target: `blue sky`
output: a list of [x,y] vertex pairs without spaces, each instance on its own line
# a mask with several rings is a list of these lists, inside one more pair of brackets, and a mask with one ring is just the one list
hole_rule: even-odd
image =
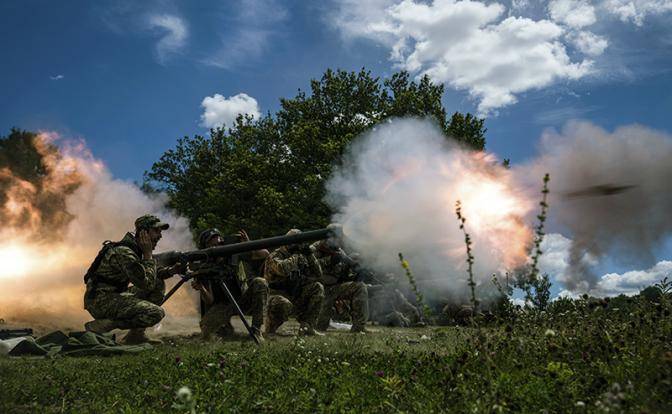
[[[355,70],[364,66],[382,77],[394,72],[401,61],[390,58],[394,34],[364,33],[361,27],[386,19],[385,9],[396,2],[366,2],[364,6],[348,1],[325,2],[315,7],[306,2],[256,1],[168,2],[11,1],[0,3],[0,49],[5,57],[0,63],[0,129],[5,132],[11,127],[57,130],[65,135],[84,137],[97,157],[103,159],[118,178],[138,180],[163,151],[171,147],[179,136],[207,132],[200,122],[202,98],[218,94],[228,97],[244,92],[255,99],[261,112],[277,110],[279,98],[293,96],[299,88],[306,88],[310,79],[320,76],[327,67]],[[672,13],[647,11],[641,26],[605,12],[597,13],[594,32],[608,39],[609,45],[594,61],[594,73],[571,79],[560,77],[539,87],[534,85],[515,95],[517,103],[495,108],[487,115],[488,149],[517,162],[532,156],[542,129],[561,125],[570,118],[583,118],[609,129],[628,123],[637,123],[672,132],[672,77],[668,71],[672,66],[672,31],[666,29],[672,21]],[[448,77],[444,103],[449,110],[478,112],[479,99],[470,96],[469,89],[451,87]],[[154,24],[152,19],[168,16],[183,24],[185,33],[182,42],[160,44],[173,33],[171,28]],[[550,12],[536,5],[518,13],[535,21],[551,21]],[[358,22],[349,15],[374,16],[357,27],[344,26],[343,21]],[[511,4],[501,3],[503,10],[500,20],[515,9]],[[432,67],[429,60],[415,74]],[[570,59],[574,52],[567,46]]]
[[374,0],[370,1],[336,0],[317,2],[258,0],[234,1],[72,1],[62,2],[26,0],[0,2],[0,133],[6,134],[12,126],[30,130],[53,130],[67,137],[84,137],[95,156],[106,163],[116,178],[140,181],[145,170],[181,136],[208,133],[202,121],[204,97],[213,97],[214,120],[225,119],[233,96],[245,94],[239,104],[262,113],[277,111],[280,97],[290,97],[330,67],[356,71],[363,66],[382,78],[403,67],[415,75],[426,73],[447,86],[443,100],[448,111],[473,112],[486,117],[488,149],[517,164],[535,156],[540,135],[546,128],[559,128],[570,119],[584,119],[609,130],[634,122],[672,134],[672,0],[563,0],[537,1]]

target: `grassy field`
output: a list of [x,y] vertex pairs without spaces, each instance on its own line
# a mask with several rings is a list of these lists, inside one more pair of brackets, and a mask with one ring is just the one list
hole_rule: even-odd
[[194,338],[174,337],[154,349],[140,354],[106,358],[0,359],[0,412],[317,412],[655,412],[672,412],[672,326],[669,303],[642,303],[625,310],[605,305],[594,308],[578,301],[549,313],[519,312],[514,319],[476,327],[436,327],[412,329],[381,329],[365,335],[334,332],[325,337],[272,337],[258,349],[245,339],[205,343]]

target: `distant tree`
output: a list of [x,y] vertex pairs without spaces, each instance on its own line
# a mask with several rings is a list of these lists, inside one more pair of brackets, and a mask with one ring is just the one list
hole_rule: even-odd
[[417,82],[409,79],[408,73],[400,72],[383,81],[363,69],[357,72],[327,70],[321,78],[310,82],[310,93],[300,90],[294,98],[280,100],[281,107],[275,115],[268,114],[260,119],[239,116],[233,125],[210,130],[210,137],[197,136],[180,138],[174,149],[165,152],[145,175],[144,188],[168,192],[171,206],[189,218],[195,232],[214,225],[227,233],[245,227],[256,237],[281,233],[292,227],[313,228],[328,224],[332,213],[324,201],[326,181],[350,142],[357,136],[389,117],[414,116],[431,118],[450,136],[471,149],[482,150],[485,144],[483,120],[456,112],[449,121],[441,101],[444,86],[433,84],[426,75]]

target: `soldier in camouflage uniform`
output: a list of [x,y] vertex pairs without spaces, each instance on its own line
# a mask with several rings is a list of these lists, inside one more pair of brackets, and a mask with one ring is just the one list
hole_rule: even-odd
[[323,273],[321,281],[325,287],[325,301],[318,322],[317,328],[323,331],[327,330],[331,319],[334,313],[336,303],[344,303],[349,306],[349,312],[352,323],[351,332],[365,332],[365,326],[369,315],[368,294],[366,284],[356,280],[352,267],[354,262],[349,259],[335,238],[331,238],[313,243],[311,249],[318,260]]
[[[300,324],[299,333],[305,335],[323,335],[315,330],[324,299],[324,287],[319,281],[322,277],[322,272],[317,260],[308,245],[293,245],[280,247],[271,253],[266,260],[264,267],[265,278],[273,290],[281,292],[283,295],[272,295],[269,301],[267,332],[274,333],[289,318],[290,314],[295,314]],[[286,235],[300,234],[300,230],[292,229]]]
[[85,276],[86,288],[83,307],[96,319],[85,324],[86,330],[102,333],[117,329],[129,329],[129,334],[121,341],[128,344],[159,341],[150,341],[145,334],[145,328],[155,325],[166,315],[161,306],[165,289],[165,279],[180,271],[179,265],[157,271],[157,265],[151,254],[161,237],[161,231],[168,229],[169,225],[160,221],[156,216],[146,215],[135,220],[135,233],[127,233],[120,242],[106,242]]
[[[200,291],[201,297],[201,316],[200,326],[204,339],[208,339],[214,334],[223,337],[234,335],[234,330],[231,324],[231,317],[237,314],[234,305],[228,301],[221,284],[222,279],[227,281],[227,286],[243,312],[252,316],[252,326],[253,333],[259,341],[263,341],[261,330],[266,312],[268,299],[268,283],[254,271],[254,262],[265,258],[269,253],[265,250],[259,250],[249,253],[237,255],[232,258],[221,258],[203,263],[195,263],[192,268],[195,279],[191,286]],[[243,229],[234,237],[229,237],[228,243],[217,229],[208,229],[201,233],[199,240],[199,248],[203,249],[234,242],[250,241],[246,233]]]
[[391,286],[383,284],[368,285],[370,309],[371,309],[370,320],[383,326],[406,327],[424,325],[419,311],[406,297],[401,291]]

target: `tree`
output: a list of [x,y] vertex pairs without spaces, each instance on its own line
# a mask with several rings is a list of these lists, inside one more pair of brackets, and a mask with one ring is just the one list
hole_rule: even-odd
[[485,144],[483,121],[470,115],[455,114],[449,121],[441,101],[444,86],[433,84],[426,75],[418,82],[409,79],[408,73],[400,72],[383,81],[363,69],[357,72],[327,70],[321,78],[310,82],[310,93],[300,90],[294,98],[280,100],[281,107],[275,115],[268,114],[260,119],[239,116],[233,126],[211,129],[209,137],[198,136],[181,138],[174,149],[167,151],[145,174],[144,188],[165,191],[169,196],[170,206],[189,218],[193,229],[197,231],[214,226],[228,233],[244,227],[256,237],[279,234],[293,227],[314,228],[328,225],[332,213],[324,201],[326,181],[351,141],[357,136],[389,117],[414,116],[431,118],[450,136],[472,149],[481,150]]

